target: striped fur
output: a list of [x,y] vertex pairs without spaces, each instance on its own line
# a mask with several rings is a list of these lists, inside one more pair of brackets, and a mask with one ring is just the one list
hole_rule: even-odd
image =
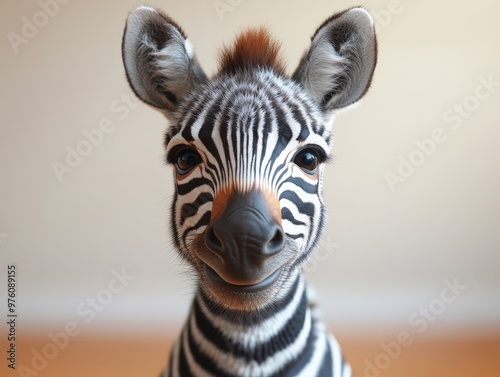
[[[311,45],[291,78],[285,74],[278,43],[272,40],[265,29],[250,30],[238,37],[235,45],[222,51],[220,71],[209,80],[197,62],[191,45],[178,25],[160,11],[151,7],[139,7],[129,17],[123,39],[123,57],[129,83],[137,95],[145,102],[165,114],[170,123],[165,139],[167,162],[173,166],[176,185],[171,210],[172,233],[176,248],[197,276],[197,289],[191,311],[162,377],[210,376],[261,377],[279,376],[328,377],[348,377],[352,375],[349,365],[345,363],[338,345],[315,315],[309,303],[301,267],[318,244],[325,222],[325,209],[322,194],[324,164],[331,152],[332,138],[330,127],[336,110],[357,102],[368,90],[376,61],[376,43],[372,19],[364,9],[355,8],[330,17],[313,36]],[[228,270],[234,260],[245,264],[258,235],[268,230],[249,231],[245,241],[219,251],[206,239],[232,199],[256,194],[266,208],[255,217],[267,219],[282,235],[279,252],[252,256],[258,263],[250,269],[253,282],[241,284],[237,271]],[[257,210],[245,203],[243,214]],[[244,221],[235,216],[230,222]],[[273,282],[253,289],[266,281]]]
[[307,297],[304,282],[300,274],[295,274],[293,282],[287,291],[271,305],[260,310],[244,313],[228,310],[212,300],[200,290],[194,300],[193,307],[179,340],[174,347],[169,366],[162,375],[166,377],[213,376],[289,376],[348,377],[352,376],[350,366],[345,363],[337,342],[329,336],[322,323],[317,320],[307,303]]

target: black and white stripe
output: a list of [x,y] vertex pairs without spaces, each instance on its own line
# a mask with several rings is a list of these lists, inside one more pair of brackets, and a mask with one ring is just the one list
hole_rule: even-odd
[[192,309],[178,342],[174,346],[169,365],[162,375],[166,377],[203,377],[207,376],[228,377],[268,377],[289,376],[348,377],[352,375],[349,365],[344,361],[337,343],[328,333],[322,324],[314,317],[313,312],[308,305],[305,284],[300,274],[296,274],[288,290],[271,305],[256,312],[237,312],[225,309],[213,301],[200,290],[194,299]]

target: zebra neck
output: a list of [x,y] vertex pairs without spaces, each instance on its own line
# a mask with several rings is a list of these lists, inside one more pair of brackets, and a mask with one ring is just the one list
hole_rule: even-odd
[[267,357],[266,352],[273,353],[286,338],[289,342],[300,337],[301,333],[304,333],[311,321],[311,315],[306,294],[305,284],[302,275],[298,274],[290,286],[288,291],[283,293],[280,298],[267,307],[252,311],[241,311],[226,309],[214,302],[201,291],[197,295],[194,301],[189,321],[190,326],[194,333],[199,330],[197,334],[211,340],[217,348],[234,355],[251,357],[258,361],[259,357]]
[[308,305],[304,280],[299,273],[287,292],[271,307],[256,311],[239,312],[231,310],[224,310],[210,299],[200,290],[196,296],[186,325],[172,353],[168,376],[331,376],[332,366],[328,336],[323,326],[313,319]]

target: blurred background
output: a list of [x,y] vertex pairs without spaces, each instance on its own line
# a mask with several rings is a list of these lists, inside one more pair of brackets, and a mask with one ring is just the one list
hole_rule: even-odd
[[[358,376],[478,376],[496,376],[500,349],[500,53],[500,3],[496,1],[371,0],[363,5],[374,15],[378,35],[379,59],[371,91],[356,109],[339,115],[334,126],[334,161],[326,168],[325,191],[329,219],[323,243],[304,271],[316,291],[323,318],[338,337]],[[127,84],[121,60],[121,38],[126,17],[141,1],[50,0],[28,1],[3,0],[0,18],[1,81],[0,122],[0,302],[2,355],[9,350],[7,318],[7,267],[15,264],[17,283],[17,372],[8,368],[5,359],[0,366],[0,375],[17,375],[22,364],[33,376],[156,375],[164,363],[172,340],[176,337],[189,308],[194,281],[175,254],[169,231],[169,209],[173,186],[171,170],[165,166],[162,143],[167,121],[135,98]],[[243,27],[267,24],[281,43],[292,73],[317,27],[330,15],[360,3],[356,1],[214,0],[151,0],[147,3],[162,8],[184,28],[206,73],[215,73],[217,49],[230,42]]]

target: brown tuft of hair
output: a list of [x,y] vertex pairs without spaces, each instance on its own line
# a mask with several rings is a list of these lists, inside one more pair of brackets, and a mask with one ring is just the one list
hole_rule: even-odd
[[221,50],[219,54],[219,74],[232,74],[243,71],[251,71],[257,68],[271,68],[281,75],[285,75],[285,65],[282,59],[280,49],[281,43],[271,38],[268,28],[262,27],[261,28],[249,29],[238,35],[232,47],[226,47]]

